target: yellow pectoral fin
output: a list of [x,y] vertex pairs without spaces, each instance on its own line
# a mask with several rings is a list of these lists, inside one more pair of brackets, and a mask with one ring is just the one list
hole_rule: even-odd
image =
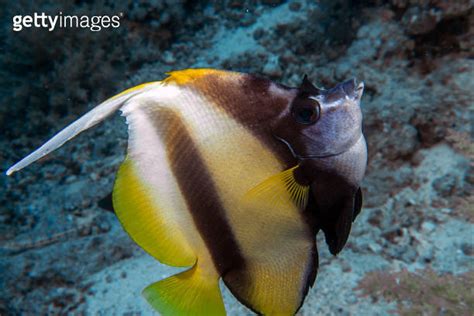
[[133,240],[146,251],[161,262],[173,266],[192,266],[196,261],[196,256],[177,225],[166,217],[166,212],[170,211],[160,206],[152,197],[153,191],[142,182],[135,169],[131,160],[127,158],[121,166],[118,172],[113,191],[113,203],[115,212],[124,228]]
[[294,174],[295,167],[272,176],[257,185],[244,194],[243,200],[237,209],[238,215],[234,220],[240,227],[236,232],[246,259],[246,264],[244,268],[232,270],[223,276],[224,282],[236,297],[257,312],[264,315],[295,315],[316,275],[317,261],[317,253],[314,235],[307,217],[302,210],[306,207],[309,194],[309,186],[302,185],[296,181]]
[[294,167],[268,178],[247,192],[243,198],[243,202],[248,205],[266,206],[270,208],[285,206],[290,206],[292,202],[301,210],[305,210],[308,200],[309,186],[299,184],[294,177],[294,171],[298,166]]

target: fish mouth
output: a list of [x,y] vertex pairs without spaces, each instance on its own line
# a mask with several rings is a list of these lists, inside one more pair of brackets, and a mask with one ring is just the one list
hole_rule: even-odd
[[357,79],[353,78],[351,79],[346,81],[338,85],[339,86],[340,86],[343,91],[346,95],[347,96],[352,98],[355,99],[360,95],[364,88],[364,84],[363,82],[357,83]]
[[334,87],[328,90],[325,90],[323,94],[326,102],[330,103],[339,100],[348,98],[354,100],[360,100],[363,93],[364,87],[364,83],[362,82],[358,83],[356,79],[352,77],[352,79],[346,81],[338,84]]

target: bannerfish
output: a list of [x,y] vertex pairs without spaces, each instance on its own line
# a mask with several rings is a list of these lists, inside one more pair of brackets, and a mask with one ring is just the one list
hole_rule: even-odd
[[153,308],[164,315],[226,315],[219,285],[220,278],[237,299],[256,313],[267,315],[293,315],[299,310],[309,289],[315,282],[318,263],[316,235],[322,229],[331,254],[338,254],[346,244],[353,221],[360,211],[362,203],[361,183],[367,163],[367,147],[362,131],[362,118],[360,103],[364,85],[353,79],[326,90],[315,87],[305,76],[299,88],[291,88],[254,75],[210,69],[188,69],[169,73],[166,79],[137,86],[108,99],[71,124],[6,172],[10,175],[51,152],[83,131],[95,125],[119,110],[126,119],[129,133],[127,155],[116,176],[113,192],[113,208],[123,227],[134,241],[153,257],[166,265],[190,269],[147,286],[142,293]]

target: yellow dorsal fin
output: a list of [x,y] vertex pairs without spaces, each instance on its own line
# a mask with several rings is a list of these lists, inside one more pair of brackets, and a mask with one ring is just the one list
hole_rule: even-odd
[[225,72],[219,70],[204,68],[198,68],[194,69],[190,68],[190,69],[179,70],[168,72],[169,77],[163,80],[164,84],[173,83],[180,85],[184,85],[204,76],[212,74],[222,74]]
[[299,167],[297,165],[278,174],[271,176],[247,192],[243,199],[244,203],[258,204],[259,205],[265,204],[270,207],[295,204],[300,210],[304,210],[306,207],[308,199],[309,187],[298,183],[294,177],[294,170]]

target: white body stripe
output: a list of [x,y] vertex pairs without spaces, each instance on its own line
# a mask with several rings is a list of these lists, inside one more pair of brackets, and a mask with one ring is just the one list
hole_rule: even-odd
[[176,227],[178,233],[183,235],[191,247],[202,255],[210,256],[202,252],[205,248],[204,243],[194,223],[186,202],[175,177],[166,151],[166,146],[160,138],[148,112],[153,109],[157,111],[159,107],[171,107],[167,102],[174,99],[173,95],[179,92],[176,87],[164,86],[154,92],[149,92],[131,99],[122,109],[122,115],[126,117],[129,130],[128,155],[132,161],[140,162],[135,167],[142,182],[153,190],[152,198],[156,204],[160,206],[161,217],[165,218],[166,222]]

